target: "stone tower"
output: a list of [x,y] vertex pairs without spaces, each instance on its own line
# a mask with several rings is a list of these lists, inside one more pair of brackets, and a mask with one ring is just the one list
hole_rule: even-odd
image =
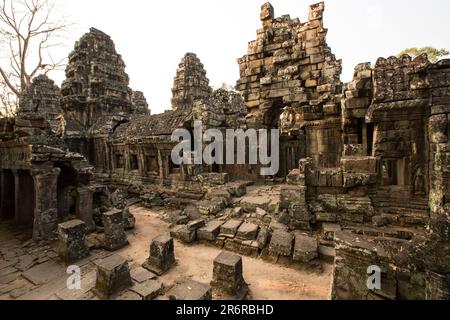
[[34,78],[28,90],[22,95],[16,121],[16,129],[30,136],[34,136],[40,134],[42,129],[47,132],[57,134],[61,130],[60,123],[60,117],[62,114],[62,110],[60,106],[60,102],[61,98],[60,89],[55,85],[53,80],[49,79],[46,75],[40,75]]
[[309,156],[320,166],[333,167],[338,165],[341,152],[340,96],[342,89],[340,78],[342,69],[340,60],[336,60],[326,42],[327,29],[323,26],[324,2],[310,6],[309,19],[303,23],[297,18],[291,19],[288,14],[275,18],[274,9],[270,3],[264,4],[261,9],[262,28],[258,30],[256,40],[250,42],[247,54],[238,60],[240,71],[240,77],[236,87],[243,95],[248,112],[248,125],[257,128],[265,127],[280,128],[285,133],[293,133],[303,130],[312,138],[308,143]]
[[108,35],[92,27],[89,32],[76,42],[74,50],[69,54],[69,61],[66,71],[66,79],[63,83],[61,89],[63,97],[62,106],[66,114],[71,115],[87,128],[91,127],[97,121],[99,117],[106,115],[126,115],[132,113],[132,104],[131,99],[132,91],[129,87],[129,78],[125,70],[125,64],[121,56],[116,52],[114,43]]
[[199,58],[193,53],[186,53],[182,59],[177,70],[172,91],[173,95],[172,102],[172,110],[186,109],[192,107],[193,101],[209,97],[212,92],[204,67]]

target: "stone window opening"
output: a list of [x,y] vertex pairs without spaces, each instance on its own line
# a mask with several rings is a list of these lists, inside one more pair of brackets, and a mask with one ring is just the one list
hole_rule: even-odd
[[118,169],[123,169],[124,167],[124,158],[122,154],[116,154],[115,157],[115,168]]
[[362,118],[358,118],[357,121],[357,143],[361,145],[362,143],[363,145],[363,139],[364,123],[364,119]]
[[172,175],[177,175],[181,174],[181,167],[178,165],[174,164],[170,157],[169,158],[169,174]]
[[382,160],[381,169],[382,179],[383,185],[388,186],[394,186],[398,185],[397,160],[388,159],[384,159]]
[[138,163],[138,159],[137,155],[130,155],[129,162],[130,160],[130,170],[133,171],[138,170],[139,168]]
[[146,158],[145,162],[146,166],[146,172],[150,174],[157,175],[159,175],[159,166],[158,161],[156,156],[152,155],[147,155]]
[[368,156],[372,156],[373,150],[373,144],[374,130],[374,126],[372,123],[368,123],[366,128],[367,132],[367,154]]

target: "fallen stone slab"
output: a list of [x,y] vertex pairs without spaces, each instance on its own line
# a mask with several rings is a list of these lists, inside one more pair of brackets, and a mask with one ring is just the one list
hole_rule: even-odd
[[181,242],[189,244],[190,243],[194,243],[197,238],[197,233],[194,229],[194,231],[189,231],[186,225],[179,225],[181,226],[176,226],[170,230],[170,236],[181,241]]
[[220,232],[220,236],[221,235],[225,237],[234,238],[236,235],[238,229],[241,225],[242,224],[242,220],[230,220],[221,226]]
[[143,300],[152,300],[158,296],[163,292],[163,285],[160,281],[156,280],[148,280],[144,282],[137,284],[130,288],[130,290],[138,294],[142,299]]
[[274,232],[278,230],[284,231],[288,231],[288,226],[279,222],[274,219],[273,218],[269,226],[270,231]]
[[35,285],[41,285],[47,283],[65,275],[66,274],[64,268],[60,266],[53,261],[50,260],[42,264],[36,266],[24,272],[22,275],[25,278]]
[[318,257],[318,243],[316,238],[314,237],[302,234],[297,234],[295,237],[295,242],[293,258],[294,261],[306,263],[312,261]]
[[208,300],[212,300],[212,289],[210,285],[202,283],[192,280],[186,280],[176,284],[173,288],[169,290],[166,294],[170,300],[184,300],[193,301]]
[[190,231],[195,231],[205,226],[205,220],[203,219],[198,219],[193,221],[192,221],[187,224],[187,229]]
[[292,254],[292,248],[294,236],[290,233],[282,230],[275,230],[272,235],[272,236],[269,248],[270,253],[275,254],[277,254],[281,256],[291,256]]
[[36,265],[36,263],[37,257],[33,255],[24,255],[19,257],[19,262],[14,267],[23,272],[29,269],[35,265]]
[[266,227],[262,227],[264,228],[261,228],[256,239],[258,246],[259,249],[263,249],[266,245],[268,241],[269,237],[269,231]]
[[323,223],[322,228],[323,239],[327,241],[334,241],[334,238],[335,232],[340,231],[341,231],[341,229],[340,225],[331,223]]
[[197,231],[197,238],[200,240],[212,241],[216,240],[216,239],[220,232],[221,227],[224,223],[224,221],[216,220],[212,220],[204,227],[198,230]]
[[259,227],[257,224],[249,223],[243,223],[238,229],[236,237],[243,240],[255,240],[258,234]]
[[131,270],[131,278],[135,281],[139,283],[140,283],[144,282],[148,280],[152,280],[157,278],[157,275],[139,266]]

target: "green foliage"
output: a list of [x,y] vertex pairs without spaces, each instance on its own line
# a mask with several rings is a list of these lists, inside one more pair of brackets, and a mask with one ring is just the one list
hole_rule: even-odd
[[425,53],[427,54],[429,60],[433,63],[435,63],[442,58],[443,58],[449,55],[450,53],[447,49],[437,49],[433,47],[428,46],[426,47],[418,48],[414,47],[412,48],[408,48],[404,50],[397,55],[397,57],[399,57],[406,54],[410,55],[413,59],[422,54]]

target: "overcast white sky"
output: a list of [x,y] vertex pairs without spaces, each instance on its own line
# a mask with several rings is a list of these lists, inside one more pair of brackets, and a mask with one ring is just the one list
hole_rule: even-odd
[[[177,66],[185,52],[195,52],[204,64],[212,86],[219,86],[223,83],[234,85],[239,76],[239,70],[236,59],[246,54],[248,42],[255,39],[257,29],[262,26],[259,19],[260,7],[265,1],[261,0],[165,0],[158,1],[136,0],[56,0],[58,7],[62,14],[69,16],[75,24],[66,42],[68,47],[59,49],[67,55],[73,47],[74,42],[92,26],[110,35],[115,42],[117,51],[123,56],[131,82],[130,87],[144,92],[154,114],[170,109],[171,88]],[[431,45],[435,47],[450,49],[450,20],[448,16],[450,9],[450,0],[325,0],[325,27],[329,29],[327,41],[337,58],[343,59],[343,82],[351,80],[354,67],[361,62],[373,62],[380,56],[394,55],[407,47]],[[302,22],[307,20],[309,5],[319,1],[309,0],[272,0],[276,17],[289,13],[292,18],[299,17]],[[52,76],[59,84],[64,78],[63,72]]]

